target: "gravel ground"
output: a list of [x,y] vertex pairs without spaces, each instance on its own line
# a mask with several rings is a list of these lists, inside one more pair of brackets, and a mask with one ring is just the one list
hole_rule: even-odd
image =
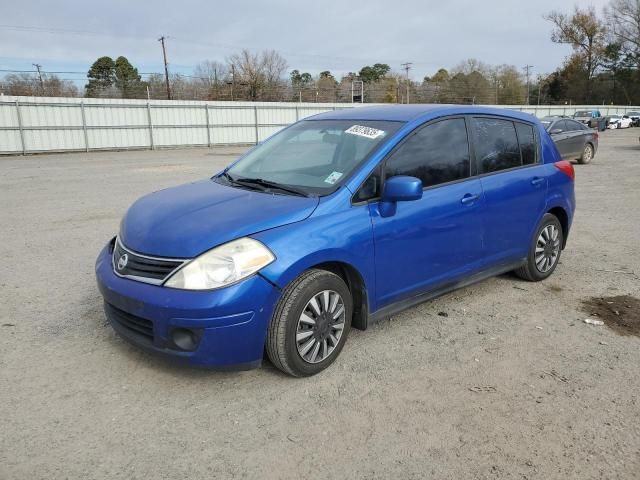
[[304,478],[397,478],[636,479],[640,477],[640,338],[601,326],[585,324],[584,300],[603,296],[640,295],[640,129],[603,132],[598,156],[590,166],[576,165],[578,210],[567,249],[555,274],[544,283],[530,284],[506,275],[460,290],[402,313],[365,331],[353,331],[342,354],[330,369],[311,379],[294,379],[281,374],[270,365],[250,372],[222,373],[175,367],[141,352],[118,339],[106,323],[92,270],[99,249],[113,236],[128,205],[145,192],[205,177],[242,151],[230,148],[52,155],[0,158],[1,257],[5,262],[0,274],[0,479]]

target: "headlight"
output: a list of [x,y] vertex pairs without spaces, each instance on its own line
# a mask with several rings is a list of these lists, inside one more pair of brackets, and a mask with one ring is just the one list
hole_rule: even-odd
[[189,290],[207,290],[227,286],[251,275],[274,261],[275,257],[270,250],[258,241],[248,238],[242,238],[219,246],[195,258],[171,276],[164,284],[168,287]]

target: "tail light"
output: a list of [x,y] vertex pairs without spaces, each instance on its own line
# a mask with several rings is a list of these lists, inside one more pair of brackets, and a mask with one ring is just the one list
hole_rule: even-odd
[[555,162],[554,164],[556,168],[557,168],[563,173],[568,176],[571,180],[575,180],[575,173],[573,165],[570,161],[564,160],[560,160],[562,161]]
[[599,138],[599,134],[597,130],[593,132],[593,136],[595,140],[598,140]]

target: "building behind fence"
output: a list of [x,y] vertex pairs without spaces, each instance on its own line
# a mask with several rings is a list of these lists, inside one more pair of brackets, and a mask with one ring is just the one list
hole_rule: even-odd
[[[96,99],[0,96],[0,154],[23,154],[49,152],[172,148],[176,147],[255,144],[295,121],[321,112],[364,106],[360,104],[322,103],[226,102]],[[608,106],[501,106],[505,108],[525,111],[540,117],[547,115],[571,115],[577,110],[599,109],[603,115],[620,114],[640,107]]]

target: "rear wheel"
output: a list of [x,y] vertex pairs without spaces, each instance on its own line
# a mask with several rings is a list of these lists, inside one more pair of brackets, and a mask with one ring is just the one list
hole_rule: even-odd
[[588,143],[587,143],[584,148],[581,156],[579,159],[579,163],[582,164],[588,164],[593,159],[594,153],[594,149],[592,145]]
[[559,261],[561,253],[563,241],[563,232],[562,227],[557,217],[548,213],[544,215],[529,250],[526,264],[513,272],[518,276],[523,279],[530,281],[540,281],[545,279],[553,273]]
[[274,365],[284,372],[294,376],[308,376],[313,375],[325,369],[336,359],[344,345],[350,329],[352,313],[352,300],[350,292],[344,281],[338,276],[328,271],[312,269],[304,273],[285,289],[268,330],[266,348],[268,356]]

